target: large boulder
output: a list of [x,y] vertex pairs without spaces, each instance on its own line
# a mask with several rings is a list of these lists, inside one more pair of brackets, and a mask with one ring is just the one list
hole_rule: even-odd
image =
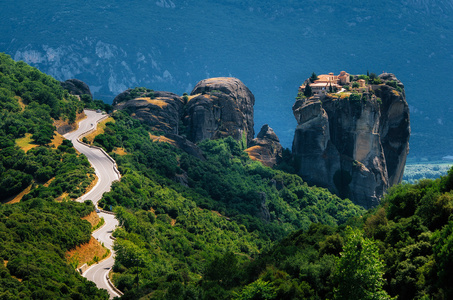
[[60,83],[63,88],[69,91],[70,94],[80,96],[85,94],[90,96],[92,99],[92,94],[88,85],[84,82],[80,80],[76,79],[68,79],[68,80],[61,82]]
[[237,78],[224,77],[207,79],[200,81],[191,92],[191,96],[185,108],[185,112],[183,122],[186,128],[187,138],[195,143],[205,139],[216,139],[231,136],[236,140],[241,142],[244,148],[250,143],[254,136],[253,108],[255,100],[254,96],[248,88]]
[[410,126],[408,105],[405,99],[404,87],[393,74],[383,74],[379,77],[384,84],[374,84],[359,88],[357,95],[341,94],[328,94],[324,96],[307,98],[300,96],[292,108],[298,124],[293,143],[293,154],[298,172],[304,180],[312,184],[324,187],[344,198],[348,197],[356,203],[367,208],[376,206],[385,192],[390,186],[401,182],[409,146]]
[[276,134],[275,133],[272,128],[266,124],[262,126],[262,127],[256,138],[251,141],[248,148],[245,150],[248,154],[252,160],[260,161],[262,163],[267,166],[272,167],[278,163],[282,158],[282,151],[283,149]]
[[169,92],[156,91],[142,87],[127,90],[119,94],[113,101],[114,109],[126,111],[134,118],[149,124],[154,131],[163,135],[152,135],[154,140],[168,142],[199,158],[204,159],[200,149],[194,144],[205,139],[211,139],[224,138],[230,136],[240,142],[245,149],[254,137],[253,114],[254,97],[250,90],[237,78],[211,78],[199,82],[190,95],[179,96]]
[[140,120],[150,125],[154,131],[159,132],[175,134],[179,133],[180,118],[181,118],[184,106],[184,99],[174,93],[148,90],[137,91],[137,89],[129,89],[118,95],[114,100],[114,109],[127,110],[133,118]]

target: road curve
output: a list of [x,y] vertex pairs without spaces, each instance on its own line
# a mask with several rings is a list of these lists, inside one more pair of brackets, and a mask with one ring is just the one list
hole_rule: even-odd
[[[78,141],[78,137],[91,129],[96,128],[97,122],[106,116],[91,110],[85,110],[87,118],[81,121],[77,130],[64,135],[65,138],[71,140],[74,146],[78,151],[86,156],[95,170],[98,181],[91,191],[79,198],[78,201],[82,202],[86,200],[91,200],[97,208],[97,203],[102,197],[103,193],[110,190],[112,182],[120,179],[119,175],[115,170],[115,163],[101,150],[84,145]],[[104,218],[105,224],[92,235],[106,247],[111,250],[112,255],[108,258],[97,264],[93,265],[82,274],[89,280],[95,282],[98,288],[106,289],[111,297],[120,296],[108,283],[106,278],[110,269],[114,263],[113,240],[111,238],[111,234],[118,225],[118,222],[113,215],[100,212],[98,215]]]

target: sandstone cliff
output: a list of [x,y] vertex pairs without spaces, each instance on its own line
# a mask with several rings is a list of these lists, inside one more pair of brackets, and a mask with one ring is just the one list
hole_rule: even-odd
[[131,115],[133,117],[149,124],[154,131],[166,133],[178,134],[180,119],[181,119],[184,107],[184,102],[183,98],[173,93],[156,91],[141,88],[129,89],[118,95],[113,102],[115,109],[127,110]]
[[247,147],[248,143],[254,138],[254,132],[253,107],[255,102],[255,98],[249,89],[237,78],[224,77],[207,79],[200,81],[195,87],[191,93],[192,96],[185,109],[184,124],[187,128],[187,135],[189,140],[196,142],[206,139],[213,139],[231,136],[235,139],[242,142],[243,148]]
[[248,147],[245,151],[248,153],[251,159],[259,161],[265,165],[271,167],[275,166],[281,160],[282,156],[282,151],[283,149],[275,132],[266,124],[262,126],[262,127],[256,138],[252,140]]
[[193,90],[191,96],[185,95],[181,97],[175,94],[168,92],[155,91],[145,88],[128,89],[117,96],[113,102],[114,110],[125,110],[133,117],[149,124],[154,131],[164,134],[161,136],[150,136],[153,140],[170,143],[199,158],[204,159],[202,152],[194,143],[207,139],[215,139],[231,136],[242,144],[245,149],[254,137],[253,114],[254,96],[246,86],[238,79],[222,77],[207,79],[199,82]]
[[393,74],[381,74],[375,84],[369,84],[348,92],[334,93],[307,98],[299,96],[293,107],[293,112],[298,123],[293,143],[293,154],[297,169],[302,178],[309,183],[324,187],[343,197],[348,197],[356,203],[367,208],[377,205],[386,190],[392,185],[401,182],[405,163],[409,148],[410,125],[409,120],[409,108],[405,99],[404,86]]
[[169,134],[185,135],[189,141],[196,143],[205,139],[215,139],[231,136],[242,144],[245,149],[254,136],[253,107],[255,100],[253,95],[250,91],[239,79],[222,77],[202,80],[195,87],[189,96],[181,97],[173,93],[156,91],[143,88],[128,89],[120,94],[114,99],[113,104],[115,109],[127,110],[135,118],[141,120],[151,125],[154,130]]

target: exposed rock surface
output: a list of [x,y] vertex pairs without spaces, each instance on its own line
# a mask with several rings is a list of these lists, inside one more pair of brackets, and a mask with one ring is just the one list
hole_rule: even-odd
[[184,107],[184,102],[183,98],[173,93],[147,90],[138,93],[136,90],[129,89],[118,95],[114,100],[115,109],[127,110],[131,115],[133,117],[149,124],[156,131],[165,133],[178,134],[180,121]]
[[194,142],[198,142],[205,139],[213,139],[231,136],[235,139],[242,142],[244,149],[250,142],[254,136],[253,106],[255,101],[254,97],[250,90],[237,78],[225,77],[207,79],[200,81],[195,87],[191,93],[191,98],[186,106],[184,120],[184,124],[187,128],[187,133],[188,139]]
[[261,162],[267,166],[272,167],[278,163],[282,157],[282,151],[283,149],[276,134],[275,133],[272,128],[266,124],[262,126],[262,127],[256,138],[251,141],[248,148],[245,150],[249,155],[251,159],[256,160]]
[[[168,92],[155,91],[144,88],[129,89],[119,94],[113,101],[114,109],[125,110],[133,117],[149,124],[156,131],[165,134],[162,136],[152,136],[157,140],[170,143],[201,159],[204,159],[202,152],[194,143],[207,139],[215,139],[231,136],[242,143],[244,149],[254,136],[253,121],[253,107],[255,99],[252,93],[239,79],[223,77],[207,79],[199,82],[193,90],[190,96],[181,97],[175,94]],[[276,135],[272,138],[270,134],[266,138],[279,145]],[[275,147],[274,152],[279,150]]]
[[63,88],[69,91],[70,94],[75,95],[81,95],[86,94],[90,96],[92,99],[92,94],[90,89],[88,85],[82,81],[77,79],[70,79],[59,83]]
[[187,139],[195,143],[207,139],[215,139],[231,136],[235,139],[242,142],[244,147],[254,138],[253,107],[255,100],[253,95],[247,87],[238,79],[234,78],[223,77],[206,79],[199,82],[189,96],[181,97],[175,94],[168,92],[153,91],[145,88],[128,89],[120,94],[114,99],[113,104],[115,109],[127,110],[133,117],[149,124],[157,131],[174,134],[186,135]]
[[324,187],[342,197],[348,197],[356,203],[367,208],[376,206],[385,192],[390,186],[401,182],[409,146],[410,126],[408,105],[405,99],[404,86],[393,74],[383,74],[378,77],[386,84],[378,84],[370,85],[368,91],[363,91],[364,98],[357,100],[343,98],[338,94],[329,95],[320,99],[315,97],[298,99],[292,108],[298,124],[293,143],[293,153],[296,166],[301,177],[309,183]]

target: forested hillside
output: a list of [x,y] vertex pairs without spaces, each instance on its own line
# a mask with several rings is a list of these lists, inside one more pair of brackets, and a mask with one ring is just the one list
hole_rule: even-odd
[[[287,299],[386,299],[396,296],[400,299],[448,299],[453,297],[452,277],[453,196],[453,169],[442,178],[395,186],[390,190],[379,207],[367,211],[320,188],[309,186],[296,175],[264,166],[250,159],[232,138],[202,141],[198,145],[204,154],[197,158],[174,146],[175,142],[151,130],[149,126],[131,118],[125,111],[116,111],[98,136],[86,141],[105,148],[117,162],[122,178],[100,202],[101,207],[114,210],[121,225],[114,233],[116,255],[112,278],[127,299]],[[81,218],[93,212],[94,208],[90,202],[78,203],[71,201],[84,193],[93,181],[94,173],[86,158],[75,151],[71,144],[58,138],[54,124],[73,126],[83,108],[103,105],[85,97],[82,101],[62,90],[58,82],[21,62],[15,62],[5,55],[0,55],[0,181],[2,203],[0,207],[0,299],[108,299],[108,292],[99,290],[75,271],[75,266],[65,258],[65,253],[90,239],[91,225]]]
[[335,227],[312,223],[308,231],[303,230],[295,232],[261,255],[257,259],[235,269],[245,280],[235,285],[241,291],[237,294],[237,299],[262,299],[265,293],[273,296],[266,299],[384,299],[381,289],[398,299],[449,299],[453,296],[452,281],[452,244],[453,224],[451,217],[453,210],[453,169],[448,175],[436,180],[424,180],[414,184],[402,184],[391,189],[380,206],[370,211],[362,218],[351,219],[348,224]]
[[[107,292],[98,290],[94,284],[81,277],[67,261],[64,252],[90,240],[91,226],[88,222],[80,219],[93,211],[95,207],[90,203],[76,203],[68,200],[81,196],[94,179],[94,171],[85,157],[77,154],[70,142],[63,140],[56,132],[54,122],[58,121],[67,124],[73,124],[85,104],[61,88],[59,82],[22,62],[15,62],[6,55],[0,53],[0,202],[0,283],[0,299],[107,299]],[[16,202],[20,199],[21,203],[7,204],[3,202]]]
[[[225,267],[230,268],[254,259],[265,249],[295,230],[307,230],[313,222],[335,226],[363,213],[363,209],[354,205],[348,200],[343,200],[323,189],[308,186],[298,176],[271,169],[249,159],[233,138],[205,141],[199,144],[206,159],[196,158],[167,143],[153,142],[150,138],[150,127],[131,118],[124,111],[118,111],[113,114],[114,121],[106,124],[105,133],[96,137],[94,143],[108,149],[117,162],[123,179],[112,186],[112,191],[106,194],[99,204],[106,209],[113,206],[122,227],[115,232],[117,253],[113,279],[116,285],[131,299],[152,293],[155,297],[172,299],[184,289],[186,294],[209,299],[231,298],[232,294],[229,289],[239,284],[241,273],[233,274],[232,269],[223,274],[217,267],[217,260],[225,260]],[[219,276],[223,276],[223,283],[219,283]],[[117,154],[120,148],[122,155]]]

